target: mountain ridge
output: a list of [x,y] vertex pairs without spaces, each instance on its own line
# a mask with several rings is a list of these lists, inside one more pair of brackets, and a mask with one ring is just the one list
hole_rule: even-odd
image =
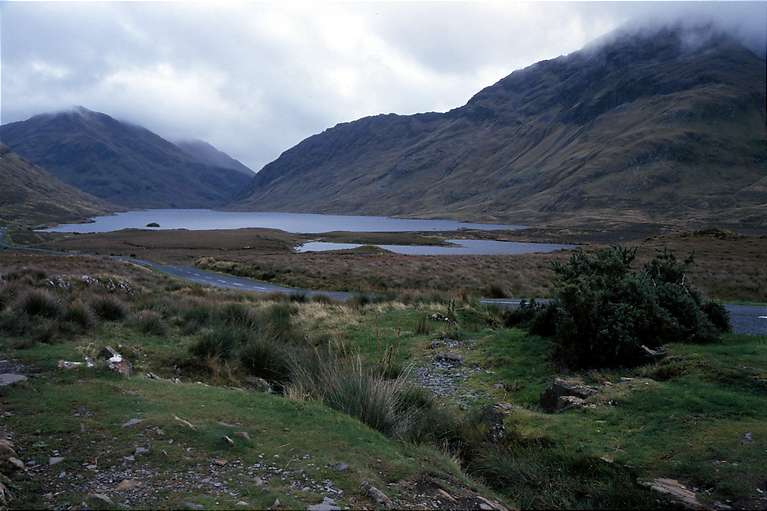
[[618,218],[646,222],[678,220],[706,223],[730,211],[737,222],[764,224],[767,199],[762,191],[767,173],[767,138],[764,107],[764,60],[724,34],[691,35],[669,27],[650,35],[618,35],[605,44],[544,61],[514,72],[474,95],[465,105],[443,113],[423,113],[406,116],[391,114],[372,116],[334,126],[295,145],[257,173],[248,197],[235,206],[239,209],[258,209],[421,216],[447,216],[477,220],[551,219],[562,214]]
[[119,208],[65,184],[44,170],[28,162],[10,150],[7,146],[0,144],[0,175],[3,185],[0,189],[0,220],[4,223],[24,223],[28,224],[83,220],[90,217],[115,211]]
[[143,127],[115,119],[106,114],[77,107],[67,111],[35,115],[29,119],[0,126],[0,140],[26,159],[42,167],[63,181],[81,190],[114,203],[129,207],[220,207],[233,200],[250,179],[240,172],[227,168],[206,165],[172,143]]

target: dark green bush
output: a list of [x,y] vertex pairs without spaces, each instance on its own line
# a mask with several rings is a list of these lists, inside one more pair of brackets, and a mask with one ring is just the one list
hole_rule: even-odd
[[[685,272],[693,260],[678,261],[671,252],[663,251],[639,271],[631,270],[637,251],[620,247],[613,247],[589,255],[580,250],[574,252],[567,263],[553,265],[557,278],[557,296],[555,305],[540,313],[538,333],[553,333],[556,341],[558,358],[567,365],[574,368],[633,366],[644,362],[646,352],[644,348],[656,348],[666,342],[712,342],[718,339],[727,324],[726,311],[703,304],[701,296],[691,285]],[[546,330],[552,319],[555,328]]]
[[62,319],[62,321],[74,327],[81,332],[87,331],[94,327],[96,320],[93,313],[89,307],[81,301],[77,300],[68,305]]
[[16,309],[20,312],[32,316],[38,316],[48,318],[56,318],[62,314],[63,308],[60,302],[50,293],[44,290],[30,289],[20,296],[16,304]]
[[195,356],[202,359],[211,358],[218,358],[224,360],[229,360],[233,358],[237,350],[249,341],[252,335],[249,330],[225,325],[218,325],[203,332],[198,341],[190,347],[190,352]]
[[284,343],[273,339],[262,337],[251,337],[239,348],[239,360],[244,370],[250,374],[274,382],[285,384],[290,380],[291,370],[291,352]]
[[712,324],[721,331],[725,332],[731,330],[731,326],[729,314],[726,308],[722,304],[710,301],[702,305],[702,310]]
[[503,298],[507,298],[508,294],[506,290],[501,286],[497,284],[491,284],[487,289],[485,293],[487,298],[493,298],[498,299]]
[[119,321],[124,319],[128,313],[128,307],[123,301],[118,298],[111,295],[99,295],[92,297],[89,303],[92,310],[100,319],[107,321]]
[[136,314],[133,320],[134,326],[141,332],[145,334],[160,336],[165,334],[167,330],[166,325],[162,317],[158,312],[150,310],[142,310]]

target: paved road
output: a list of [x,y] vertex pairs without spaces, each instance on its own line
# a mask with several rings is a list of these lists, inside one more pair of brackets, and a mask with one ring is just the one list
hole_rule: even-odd
[[[221,288],[251,292],[290,294],[300,294],[308,297],[319,296],[325,296],[338,301],[345,301],[356,295],[352,293],[335,291],[317,291],[286,287],[258,280],[203,270],[192,267],[162,264],[146,260],[124,257],[116,257],[116,259],[144,266],[175,277],[200,284]],[[734,332],[758,335],[767,335],[767,306],[762,306],[731,304],[724,304],[730,314]],[[521,299],[496,299],[482,298],[480,302],[489,305],[493,305],[503,308],[513,308],[519,305]],[[5,241],[5,229],[0,228],[0,248],[10,248],[62,255],[62,253],[43,249],[12,247]],[[538,302],[547,303],[547,299],[542,299]]]

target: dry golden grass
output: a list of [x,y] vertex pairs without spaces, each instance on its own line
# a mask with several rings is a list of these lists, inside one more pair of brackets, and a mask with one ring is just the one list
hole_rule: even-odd
[[[431,291],[443,295],[486,294],[491,286],[499,287],[510,297],[542,297],[551,295],[553,274],[550,263],[568,258],[567,252],[505,256],[410,256],[366,249],[320,253],[294,253],[290,248],[304,238],[279,231],[259,229],[243,229],[228,231],[128,231],[91,235],[53,236],[48,244],[57,248],[104,254],[134,255],[156,261],[189,264],[301,288],[371,292],[394,292],[405,300],[409,297],[427,298]],[[616,242],[638,247],[638,263],[649,260],[657,250],[667,247],[683,257],[694,252],[696,264],[689,273],[696,285],[712,298],[732,300],[767,301],[767,236],[743,236],[717,231],[701,234],[675,232],[670,234],[650,236],[650,229],[635,228],[622,232],[565,228],[532,229],[515,233],[472,233],[484,237],[493,236],[508,240],[582,242],[588,251]],[[389,243],[418,241],[418,235],[410,234],[386,233]],[[365,233],[333,233],[334,239],[364,239]],[[432,244],[438,238],[430,237]]]

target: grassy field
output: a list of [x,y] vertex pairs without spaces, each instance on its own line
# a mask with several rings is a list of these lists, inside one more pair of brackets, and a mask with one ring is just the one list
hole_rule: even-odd
[[102,254],[132,255],[157,261],[187,264],[297,287],[329,290],[391,292],[402,294],[420,294],[432,291],[457,294],[505,294],[517,297],[541,297],[550,295],[552,282],[551,262],[566,259],[567,253],[535,254],[508,256],[408,256],[367,248],[327,253],[294,253],[291,247],[311,239],[346,242],[406,244],[435,244],[452,237],[490,237],[505,240],[581,243],[586,250],[594,250],[619,241],[638,248],[638,265],[648,261],[659,250],[667,248],[682,255],[694,254],[696,264],[690,271],[691,280],[711,298],[730,301],[767,302],[767,267],[763,263],[763,256],[767,251],[767,236],[742,236],[717,230],[694,233],[677,232],[656,236],[645,230],[606,232],[596,230],[565,228],[551,228],[502,233],[442,233],[425,235],[416,233],[331,233],[319,236],[301,236],[273,230],[250,229],[215,231],[126,231],[88,235],[61,235],[15,234],[17,242],[42,242],[52,248]]
[[[98,258],[45,256],[0,252],[3,315],[0,352],[24,365],[30,381],[2,390],[3,429],[15,442],[29,474],[16,480],[16,507],[76,505],[90,493],[106,493],[114,502],[175,508],[193,503],[213,508],[266,507],[278,500],[284,508],[306,507],[327,497],[352,508],[375,505],[361,483],[369,481],[401,506],[427,508],[477,508],[479,496],[526,508],[654,507],[663,501],[637,481],[657,477],[671,477],[694,489],[701,501],[751,509],[765,508],[765,474],[762,461],[767,450],[767,337],[729,336],[715,345],[668,345],[669,355],[663,361],[633,369],[573,374],[600,389],[586,407],[557,414],[543,413],[537,402],[542,391],[563,370],[551,363],[549,341],[503,326],[501,313],[470,301],[401,303],[276,302],[274,298],[224,292],[180,283],[131,265]],[[396,379],[374,379],[381,393],[401,379],[439,392],[424,436],[384,434],[369,426],[371,417],[344,410],[326,396],[256,392],[249,370],[238,358],[200,357],[198,347],[215,339],[217,324],[210,314],[244,314],[251,330],[265,331],[263,325],[283,325],[268,334],[285,336],[292,349],[329,350]],[[46,310],[23,298],[31,289],[47,290],[65,310],[116,298],[125,308],[120,319],[98,319],[84,330],[71,330],[65,313],[34,320],[49,327],[13,333],[13,328],[24,316]],[[134,364],[134,376],[124,379],[105,369],[58,369],[58,360],[81,361],[105,345],[113,346]],[[503,442],[487,445],[483,409],[502,403]],[[88,287],[78,282],[84,274],[126,284],[113,290]],[[464,361],[448,367],[438,361],[443,352],[459,354]],[[428,437],[442,425],[448,433],[435,442]],[[13,272],[24,266],[44,267],[44,272]],[[123,480],[142,482],[138,487],[117,489]],[[69,287],[50,286],[60,278],[72,283]],[[51,456],[64,457],[60,464],[48,465]],[[436,312],[451,321],[429,319]],[[143,420],[132,426],[122,426],[132,419]]]

